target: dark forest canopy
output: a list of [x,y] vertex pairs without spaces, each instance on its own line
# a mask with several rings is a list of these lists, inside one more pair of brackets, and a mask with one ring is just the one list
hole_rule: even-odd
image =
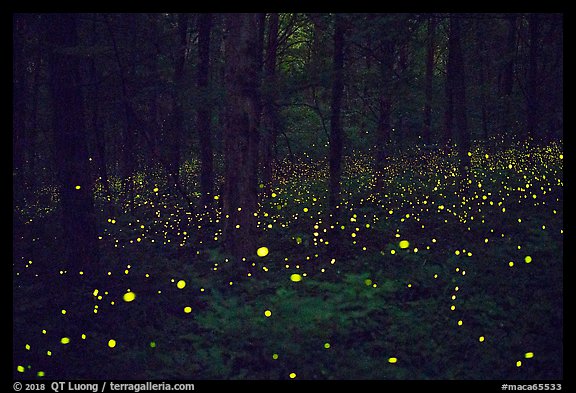
[[[358,343],[349,333],[370,315],[394,326],[391,335],[403,343],[405,330],[426,338],[419,342],[439,357],[430,368],[417,362],[417,350],[401,353],[414,362],[383,377],[425,379],[512,375],[522,362],[514,357],[532,353],[523,343],[532,332],[485,356],[499,365],[481,361],[470,373],[453,365],[446,373],[436,369],[444,356],[455,355],[454,365],[470,361],[467,350],[491,335],[478,328],[471,344],[448,331],[449,350],[411,324],[402,328],[407,304],[417,304],[422,313],[409,318],[435,321],[433,331],[444,323],[429,311],[453,294],[454,282],[464,275],[460,256],[470,258],[468,277],[480,277],[468,304],[476,324],[500,338],[505,336],[495,318],[519,318],[518,299],[505,304],[512,292],[543,299],[533,312],[548,323],[549,333],[534,345],[549,349],[548,365],[533,372],[543,378],[558,378],[561,310],[561,254],[546,245],[562,245],[563,81],[563,15],[559,13],[13,13],[13,106],[12,155],[15,268],[20,283],[30,271],[69,277],[73,288],[66,300],[86,291],[89,301],[78,301],[79,312],[93,316],[93,288],[106,288],[110,276],[121,275],[116,305],[130,280],[130,256],[165,280],[166,304],[140,303],[171,321],[174,278],[183,271],[193,277],[188,285],[211,297],[193,306],[236,321],[244,319],[251,299],[275,317],[263,300],[272,298],[278,305],[301,301],[302,309],[330,309],[319,316],[298,311],[296,317],[311,323],[293,328],[294,336],[319,339],[319,331],[335,331],[333,338],[322,338],[320,359],[339,340],[354,348]],[[198,352],[197,371],[209,363],[205,378],[244,377],[215,352]],[[249,330],[231,323],[229,331],[206,314],[192,315],[196,327],[222,333],[215,348],[226,349],[228,333],[265,330],[260,320]],[[506,293],[507,275],[519,263],[540,268],[547,281],[534,291],[524,284],[538,274],[527,273]],[[269,365],[259,370],[259,352],[246,352],[256,377],[294,378],[291,366],[279,370]],[[220,283],[227,289],[270,270],[278,281],[251,284],[246,293],[221,297]],[[289,284],[333,270],[328,281],[311,281],[306,293],[283,288],[279,278],[286,271],[292,272]],[[185,369],[174,351],[145,370]],[[174,321],[166,324],[195,349],[205,344]],[[31,286],[17,284],[21,300],[46,290],[30,274]],[[310,379],[338,378],[338,367],[318,370],[309,364]],[[17,308],[18,326],[26,326],[30,304],[23,300]],[[371,366],[359,362],[356,376],[382,377]],[[84,334],[89,318],[71,326],[68,336]],[[205,278],[208,264],[210,272],[227,272],[217,279]],[[398,360],[392,353],[381,365],[383,370]],[[379,295],[390,305],[383,317]],[[481,264],[493,260],[504,262],[501,268]],[[338,285],[353,287],[358,280],[361,289],[343,291]],[[70,371],[52,376],[91,376]],[[279,327],[270,336],[288,338]],[[115,324],[112,317],[104,317],[106,329]],[[458,279],[444,280],[448,273],[458,272]],[[440,279],[423,285],[425,275]],[[551,265],[530,264],[533,257]],[[379,351],[359,346],[363,354]],[[404,293],[409,288],[418,288],[417,295]],[[375,331],[362,324],[362,334]]]

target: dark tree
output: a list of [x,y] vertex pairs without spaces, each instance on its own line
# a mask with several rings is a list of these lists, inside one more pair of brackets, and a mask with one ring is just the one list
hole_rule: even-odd
[[224,153],[224,182],[222,196],[223,200],[224,232],[225,249],[237,258],[248,256],[255,253],[256,241],[255,232],[256,220],[254,214],[257,208],[257,174],[255,170],[258,160],[258,128],[260,101],[260,65],[261,53],[258,53],[259,24],[261,19],[259,14],[244,13],[225,15],[225,32],[224,43],[225,71],[224,80],[226,95],[225,121],[223,131]]
[[47,38],[50,44],[49,70],[53,117],[53,124],[56,166],[60,185],[60,190],[63,236],[65,243],[65,253],[64,257],[67,268],[74,271],[95,272],[97,268],[98,256],[96,238],[93,199],[93,180],[88,166],[89,160],[85,122],[82,110],[83,97],[80,85],[80,57],[75,51],[78,44],[77,35],[77,14],[51,14],[45,16],[47,24]]
[[270,13],[268,20],[268,29],[266,47],[266,55],[264,59],[264,66],[262,112],[262,132],[260,145],[262,180],[264,187],[264,193],[269,195],[272,179],[272,171],[274,154],[278,129],[278,115],[276,99],[276,91],[277,79],[276,75],[278,42],[279,21],[279,17],[278,13]]
[[344,64],[344,23],[343,16],[339,14],[335,14],[334,21],[334,30],[333,43],[334,47],[333,58],[332,90],[331,107],[330,130],[329,169],[330,170],[329,187],[329,212],[335,223],[338,219],[338,206],[340,202],[342,163],[343,139],[343,130],[341,122],[341,114],[342,100],[344,88],[343,72]]
[[201,206],[207,206],[211,204],[214,184],[213,165],[213,154],[211,128],[211,116],[212,112],[211,108],[212,104],[209,98],[210,52],[210,36],[212,25],[212,15],[208,13],[202,14],[198,17],[198,63],[196,77],[196,82],[200,97],[203,98],[198,102],[197,119],[197,128],[200,144],[199,155],[201,166],[200,177]]
[[538,135],[539,115],[539,107],[538,70],[539,45],[540,27],[540,17],[538,13],[533,13],[528,16],[529,38],[529,43],[528,66],[526,86],[526,133],[525,137],[530,137],[534,138]]
[[453,126],[457,132],[458,152],[460,161],[461,177],[465,177],[467,171],[470,165],[470,135],[467,122],[466,95],[466,85],[463,52],[461,42],[463,33],[462,22],[459,16],[450,15],[450,25],[448,43],[448,67],[447,84],[450,97],[451,107]]
[[435,42],[435,33],[437,21],[436,16],[431,15],[428,19],[426,50],[426,63],[424,88],[425,100],[423,118],[423,128],[422,135],[424,144],[429,145],[431,142],[432,107],[432,99],[434,67],[434,58],[436,45]]

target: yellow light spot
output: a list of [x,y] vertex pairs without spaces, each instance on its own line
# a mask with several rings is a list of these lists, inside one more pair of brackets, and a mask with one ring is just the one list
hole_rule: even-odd
[[158,187],[155,187],[153,190],[153,192],[157,193],[159,191]]
[[257,254],[259,257],[263,257],[267,255],[268,255],[269,251],[267,247],[261,247],[257,249]]
[[43,377],[45,376],[45,372],[43,371],[38,371],[37,374],[38,377]]
[[265,310],[264,314],[266,317],[270,317],[272,314],[273,313],[269,310]]
[[289,377],[292,379],[296,378],[296,373],[293,372],[289,374]]
[[184,312],[188,314],[189,313],[191,313],[192,309],[190,306],[185,306],[184,308]]
[[396,252],[394,249],[391,249],[390,252],[393,256]]
[[25,371],[25,367],[20,365],[17,366],[17,371],[23,373]]
[[393,364],[397,363],[397,358],[395,357],[390,357],[388,360],[389,363]]
[[64,316],[67,312],[65,309],[62,309],[61,312]]
[[409,241],[405,240],[403,240],[399,242],[399,246],[401,249],[405,249],[409,247]]
[[155,341],[151,341],[149,344],[150,348],[156,348],[156,343]]
[[111,348],[114,348],[115,347],[117,343],[116,344],[116,340],[112,339],[111,338],[108,342],[108,346]]
[[372,284],[372,280],[368,278],[364,280],[365,285],[367,286],[371,286]]
[[531,256],[527,256],[524,258],[525,262],[526,263],[530,263],[532,262],[532,258]]
[[512,261],[511,261],[508,263],[509,267],[513,267],[514,266],[514,262]]
[[534,353],[532,352],[529,352],[525,353],[525,358],[528,359],[532,358],[534,357]]
[[291,281],[296,282],[298,282],[302,280],[302,276],[299,274],[295,273],[290,276]]
[[478,342],[484,342],[485,341],[485,337],[484,336],[480,336],[478,340],[480,341]]
[[522,365],[522,363],[519,359],[516,363],[516,367],[521,367]]
[[304,207],[303,210],[303,212],[306,212],[304,213],[308,212],[309,209],[306,207]]
[[66,337],[62,337],[60,341],[61,343],[61,344],[65,345],[70,343],[70,338]]
[[135,298],[136,296],[134,292],[128,292],[123,295],[123,300],[126,302],[132,302]]
[[178,289],[182,289],[186,286],[186,282],[183,280],[179,280],[177,283],[177,287]]
[[272,356],[273,359],[276,360],[278,359],[279,355],[276,353],[275,352]]
[[463,325],[463,321],[461,320],[459,320],[457,324],[459,325],[457,326],[462,326]]
[[219,200],[219,195],[214,195],[213,199],[215,200]]
[[324,343],[324,347],[325,349],[329,349],[331,346],[329,342],[325,342],[327,343]]
[[76,190],[80,190],[81,188],[81,186],[80,185],[76,185],[75,188]]

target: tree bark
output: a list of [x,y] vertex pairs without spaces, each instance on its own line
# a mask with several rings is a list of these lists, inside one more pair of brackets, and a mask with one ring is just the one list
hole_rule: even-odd
[[198,22],[198,62],[196,78],[196,82],[198,90],[202,99],[198,106],[197,117],[197,130],[199,135],[200,153],[200,176],[201,206],[211,206],[214,183],[213,170],[213,153],[211,129],[211,108],[212,104],[209,95],[210,47],[210,36],[212,24],[212,14],[207,13],[199,15]]
[[65,267],[77,276],[79,270],[89,274],[96,272],[98,259],[93,200],[93,182],[88,165],[89,160],[85,131],[85,123],[82,111],[83,97],[79,82],[79,57],[72,53],[77,44],[76,14],[51,14],[46,16],[48,23],[48,39],[52,47],[49,60],[50,89],[52,100],[54,141],[56,154],[56,161],[61,189],[61,207],[64,241],[66,242],[64,259]]
[[257,208],[257,175],[256,171],[258,156],[258,125],[260,105],[260,65],[261,53],[258,53],[258,46],[260,15],[251,13],[225,15],[225,36],[224,40],[225,70],[224,80],[226,92],[225,122],[223,131],[224,147],[224,175],[225,179],[223,187],[224,245],[227,252],[231,254],[238,260],[243,257],[247,257],[255,253],[256,245],[256,219],[254,215]]
[[341,168],[343,145],[343,131],[341,121],[341,109],[344,86],[343,79],[344,51],[344,28],[342,16],[335,13],[334,22],[334,30],[333,43],[334,47],[333,58],[333,71],[332,88],[330,128],[329,171],[330,171],[329,186],[329,212],[333,222],[338,222],[338,208],[341,197]]
[[426,68],[425,75],[425,84],[424,89],[425,97],[425,101],[423,117],[423,131],[422,135],[424,144],[428,145],[431,143],[432,105],[432,94],[433,84],[434,64],[436,18],[431,16],[428,21],[427,42]]

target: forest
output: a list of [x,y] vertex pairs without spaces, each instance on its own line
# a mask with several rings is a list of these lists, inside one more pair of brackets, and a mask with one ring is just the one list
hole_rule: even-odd
[[12,190],[13,216],[12,299],[12,375],[15,380],[528,380],[563,381],[563,219],[563,13],[407,13],[12,13]]

